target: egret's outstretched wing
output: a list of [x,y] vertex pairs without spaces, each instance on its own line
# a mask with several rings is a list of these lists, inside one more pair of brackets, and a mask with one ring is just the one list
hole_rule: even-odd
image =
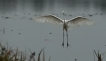
[[93,21],[83,17],[77,17],[72,19],[68,21],[67,20],[67,24],[69,24],[73,26],[77,27],[81,25],[92,25],[94,22]]
[[62,24],[63,23],[62,19],[59,18],[53,15],[45,15],[47,16],[42,16],[34,19],[39,22],[49,22],[55,24]]

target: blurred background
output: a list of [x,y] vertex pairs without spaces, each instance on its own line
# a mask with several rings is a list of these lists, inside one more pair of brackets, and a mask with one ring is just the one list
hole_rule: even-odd
[[[7,41],[9,45],[9,46],[13,48],[14,49],[18,47],[20,51],[25,51],[25,47],[29,55],[29,48],[33,53],[35,50],[36,54],[37,55],[42,48],[45,47],[46,59],[47,60],[48,60],[50,55],[51,57],[51,61],[73,61],[76,59],[79,61],[93,61],[94,59],[93,52],[94,50],[98,51],[100,48],[100,52],[102,53],[106,52],[106,0],[0,0],[0,41],[2,44],[3,42],[5,46]],[[62,25],[54,25],[50,23],[39,23],[33,20],[33,18],[36,18],[40,16],[49,14],[53,14],[63,19],[62,11],[65,11],[66,17],[65,15],[65,19],[71,19],[77,16],[83,16],[94,21],[95,23],[95,25],[89,26],[83,26],[76,28],[74,28],[70,26],[72,29],[73,30],[69,31],[69,44],[71,45],[67,50],[66,45],[66,37],[65,40],[65,45],[64,49],[61,45],[62,43]],[[106,57],[105,56],[104,61],[106,61]],[[96,59],[97,61],[97,56]]]

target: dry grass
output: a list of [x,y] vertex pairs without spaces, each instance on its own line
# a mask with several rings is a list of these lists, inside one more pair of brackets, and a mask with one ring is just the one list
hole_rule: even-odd
[[100,52],[99,54],[99,49],[97,53],[94,49],[94,61],[95,61],[95,54],[97,58],[97,61],[103,61],[103,60],[105,56],[104,55],[106,52],[101,54]]
[[[29,50],[30,52],[30,56],[28,56],[26,55],[26,51],[24,52],[20,52],[18,49],[18,48],[14,50],[12,49],[10,49],[12,48],[8,46],[8,42],[6,47],[1,44],[1,41],[0,43],[0,61],[40,61],[45,61],[45,55],[44,48],[42,48],[38,55],[38,57],[35,57],[36,55],[35,52],[31,52],[30,48]],[[104,55],[106,52],[101,54],[99,51],[99,49],[97,53],[94,49],[94,61],[95,61],[95,55],[97,57],[97,61],[103,61],[103,60],[105,56]],[[43,57],[42,60],[41,59],[41,53],[43,53]],[[51,59],[51,56],[50,56],[48,61],[52,60]],[[35,58],[36,58],[38,59],[36,60]],[[77,61],[77,59],[74,60]]]
[[[0,61],[41,61],[41,59],[40,57],[42,50],[43,52],[43,60],[42,61],[46,61],[45,60],[45,55],[44,48],[40,51],[38,57],[35,57],[35,52],[32,53],[30,50],[30,54],[31,53],[29,57],[29,59],[27,59],[26,53],[26,51],[24,55],[24,53],[19,51],[18,48],[16,50],[12,50],[10,46],[9,48],[7,43],[7,47],[3,46],[0,42]],[[35,60],[35,58],[38,58],[38,60]],[[49,60],[47,61],[50,61],[50,57]]]

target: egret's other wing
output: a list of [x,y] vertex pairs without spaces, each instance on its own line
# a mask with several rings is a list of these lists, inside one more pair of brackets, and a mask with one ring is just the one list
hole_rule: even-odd
[[59,18],[53,15],[45,15],[47,16],[42,16],[34,19],[39,22],[49,22],[55,24],[62,24],[63,23],[62,19]]
[[72,19],[68,21],[67,20],[67,24],[71,24],[73,26],[77,27],[81,25],[92,25],[94,22],[93,21],[83,17],[77,17]]

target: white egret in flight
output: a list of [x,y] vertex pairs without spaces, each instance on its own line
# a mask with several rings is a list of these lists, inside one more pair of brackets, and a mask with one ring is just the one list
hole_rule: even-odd
[[[49,22],[55,24],[62,24],[63,26],[63,40],[62,45],[64,48],[64,29],[66,31],[67,41],[67,49],[69,45],[70,46],[68,43],[68,35],[69,25],[75,26],[79,27],[78,26],[86,24],[84,25],[92,25],[93,23],[93,21],[88,19],[81,16],[79,16],[69,20],[65,20],[61,19],[58,17],[54,15],[47,15],[43,16],[33,19],[40,22]],[[64,15],[64,10],[63,13],[63,18],[65,14]]]

